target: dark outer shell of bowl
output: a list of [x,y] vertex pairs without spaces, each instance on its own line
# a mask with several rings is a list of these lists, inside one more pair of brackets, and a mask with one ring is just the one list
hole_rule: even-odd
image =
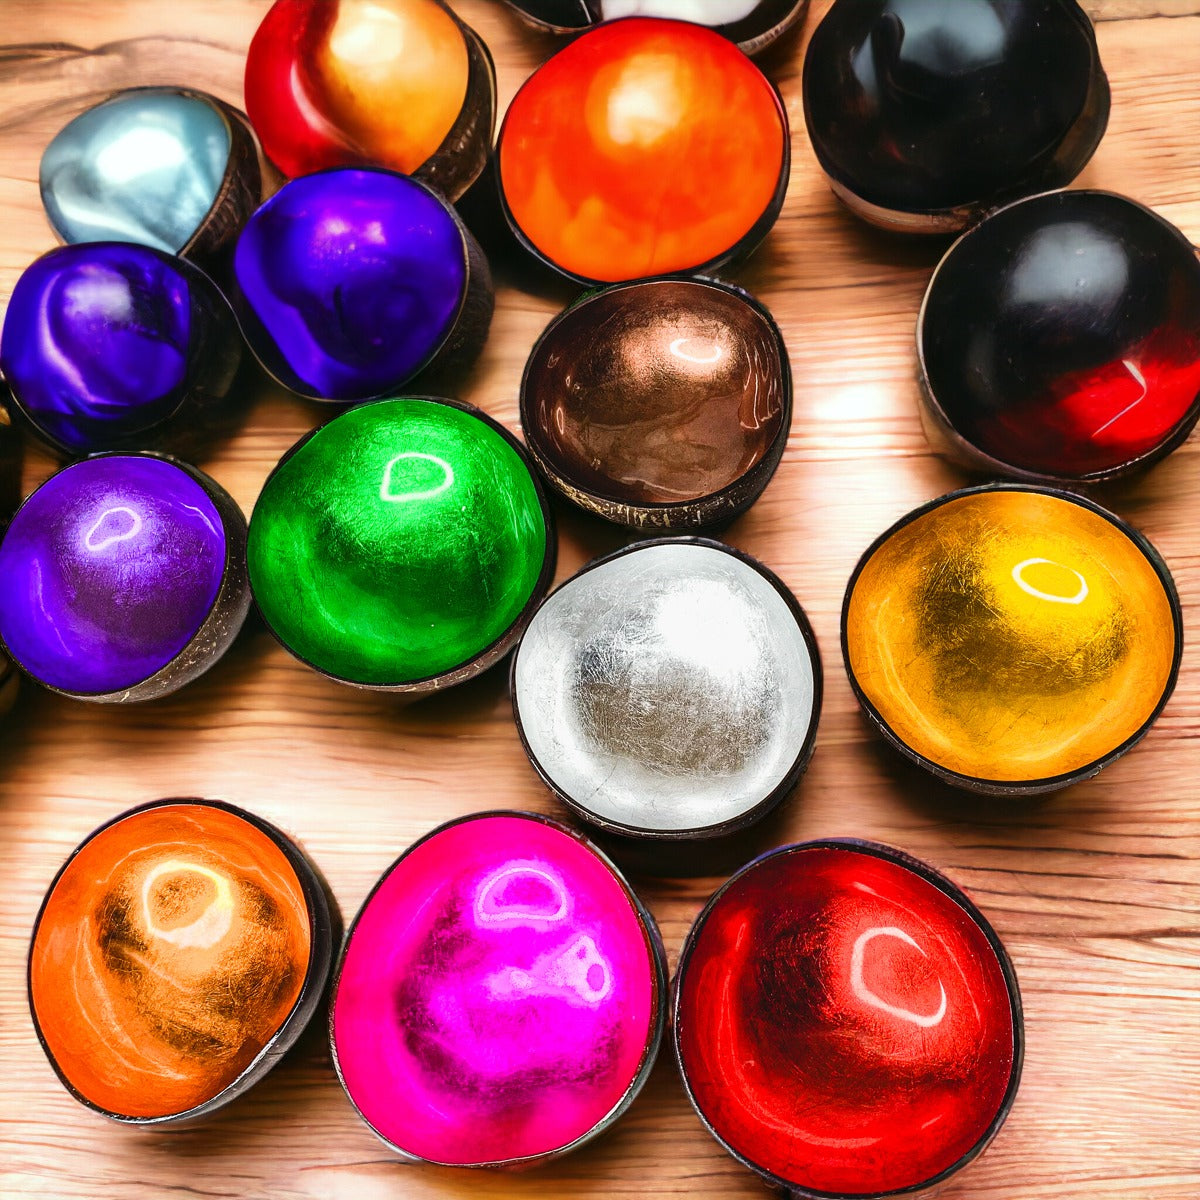
[[489,159],[495,126],[497,103],[497,90],[494,63],[486,43],[446,5],[462,33],[467,46],[468,60],[467,91],[460,114],[435,153],[414,172],[414,176],[442,194],[451,202],[456,202],[481,175]]
[[[180,251],[180,256],[216,270],[250,216],[262,201],[264,188],[260,162],[258,141],[245,114],[240,110],[205,93],[197,92],[221,111],[230,126],[231,144],[228,167],[220,190],[208,215],[191,238]],[[189,89],[177,89],[187,94]]]
[[11,395],[2,378],[0,378],[0,535],[20,503],[21,477],[24,455],[24,443],[19,433],[10,422],[8,406],[12,404]]

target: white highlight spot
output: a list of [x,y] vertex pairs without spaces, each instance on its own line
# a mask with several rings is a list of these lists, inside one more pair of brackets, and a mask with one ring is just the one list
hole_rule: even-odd
[[[443,493],[453,486],[455,478],[453,470],[449,463],[434,455],[422,452],[404,452],[392,458],[386,466],[380,490],[380,499],[389,502],[402,503],[429,499]],[[393,472],[397,464],[412,460],[421,460],[429,462],[439,467],[443,473],[443,480],[434,487],[416,491],[399,492],[393,491]]]
[[[168,860],[155,867],[145,878],[142,888],[142,900],[143,916],[147,933],[181,948],[207,948],[217,944],[231,929],[234,904],[231,885],[227,877],[205,866],[180,860]],[[155,924],[150,905],[151,890],[158,879],[166,874],[189,873],[201,875],[210,880],[215,888],[215,896],[199,917],[188,925],[169,930],[160,928]]]
[[[1025,560],[1012,568],[1012,576],[1017,585],[1028,594],[1037,598],[1056,603],[1072,604],[1076,605],[1082,603],[1089,593],[1088,583],[1079,572],[1048,559],[1035,557]],[[1044,592],[1034,587],[1024,579],[1023,573],[1029,566],[1046,565],[1056,566],[1074,575],[1079,580],[1079,589],[1073,596],[1065,597]]]
[[110,183],[126,183],[143,175],[150,163],[160,171],[168,171],[184,164],[187,158],[186,151],[180,140],[166,130],[139,125],[123,133],[102,148],[96,156],[96,169],[99,174],[106,177]]
[[[474,907],[477,922],[482,925],[543,923],[560,921],[568,914],[569,900],[565,887],[557,877],[542,867],[531,863],[517,863],[509,866],[486,878],[478,890]],[[515,902],[500,898],[509,883],[530,877],[545,884],[553,898],[554,908],[536,904]]]
[[[714,343],[707,343],[697,339],[684,337],[676,339],[670,343],[670,352],[674,355],[689,362],[704,365],[716,363],[723,357],[724,351],[722,347]],[[705,354],[697,354],[690,346],[706,350]]]
[[872,992],[865,983],[863,972],[866,948],[869,943],[879,937],[889,937],[897,939],[912,947],[925,956],[924,952],[913,938],[903,930],[895,927],[879,927],[864,932],[856,941],[852,950],[851,971],[851,986],[856,996],[864,1002],[899,1019],[912,1023],[922,1028],[936,1027],[943,1019],[947,1010],[947,999],[943,985],[939,982],[940,1002],[936,1011],[929,1015],[922,1015],[889,1003]]
[[[137,537],[143,526],[143,521],[139,514],[129,507],[121,505],[105,510],[85,535],[85,548],[94,552],[102,552],[111,546]],[[95,536],[104,524],[116,514],[124,514],[131,521],[129,527],[121,532],[113,533],[96,541]]]

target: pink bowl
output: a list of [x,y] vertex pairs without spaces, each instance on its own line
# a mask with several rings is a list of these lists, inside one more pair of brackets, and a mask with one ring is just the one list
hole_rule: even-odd
[[470,816],[439,827],[398,858],[377,884],[350,929],[335,987],[331,1015],[331,1044],[338,1075],[362,1118],[385,1143],[408,1158],[455,1166],[499,1166],[534,1162],[568,1151],[606,1128],[631,1103],[652,1068],[664,1026],[665,956],[653,921],[611,863],[574,831],[535,814],[491,812]]

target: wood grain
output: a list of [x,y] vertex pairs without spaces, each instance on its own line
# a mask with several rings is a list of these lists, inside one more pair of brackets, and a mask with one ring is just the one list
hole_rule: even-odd
[[[968,480],[929,453],[918,422],[912,327],[937,246],[905,243],[864,229],[834,204],[805,137],[797,80],[805,37],[828,4],[815,2],[802,34],[764,61],[783,91],[793,128],[793,171],[784,216],[740,280],[772,306],[790,346],[797,406],[786,458],[762,500],[725,535],[778,570],[811,614],[823,651],[828,688],[814,765],[776,819],[720,856],[697,856],[689,878],[634,877],[658,919],[673,963],[687,927],[722,875],[762,848],[811,836],[856,835],[896,844],[935,863],[967,887],[1007,941],[1023,986],[1029,1039],[1024,1080],[1012,1118],[987,1156],[943,1191],[944,1200],[1165,1199],[1200,1195],[1200,659],[1189,644],[1178,691],[1145,743],[1094,781],[1035,802],[989,801],[958,794],[914,771],[872,737],[858,715],[841,666],[836,624],[844,585],[857,556],[875,534],[912,506]],[[501,671],[416,707],[337,686],[301,668],[252,623],[223,663],[184,693],[151,706],[112,710],[63,701],[28,686],[0,735],[0,1054],[0,1195],[59,1197],[401,1197],[642,1196],[757,1197],[766,1193],[700,1129],[665,1054],[645,1092],[612,1134],[549,1169],[518,1176],[412,1168],[396,1163],[357,1120],[334,1078],[319,1022],[266,1082],[203,1126],[167,1134],[113,1127],[76,1105],[58,1085],[37,1044],[27,1012],[23,973],[28,934],[41,896],[62,858],[92,828],[126,806],[164,795],[216,796],[253,808],[295,834],[324,869],[347,917],[400,849],[442,819],[492,806],[555,810],[519,750]],[[240,106],[243,53],[268,0],[4,0],[0,16],[0,226],[0,296],[7,298],[23,266],[52,243],[35,186],[41,148],[66,119],[115,86],[174,82],[203,87]],[[1200,243],[1200,1],[1094,0],[1100,47],[1113,87],[1112,125],[1080,183],[1125,191],[1155,207]],[[1146,476],[1100,497],[1155,541],[1175,573],[1191,640],[1200,620],[1200,445],[1195,440]],[[487,349],[459,393],[515,428],[517,384],[528,348],[566,296],[518,290],[519,273],[501,257],[496,320]],[[272,463],[322,412],[264,385],[247,399],[241,432],[202,463],[249,510]],[[454,0],[496,55],[502,108],[552,42],[530,34],[495,2]],[[609,528],[563,511],[560,577],[624,539]],[[28,456],[26,489],[50,473],[50,460]]]

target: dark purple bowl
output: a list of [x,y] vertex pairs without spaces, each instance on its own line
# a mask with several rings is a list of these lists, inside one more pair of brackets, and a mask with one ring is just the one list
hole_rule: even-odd
[[449,203],[416,179],[381,169],[337,168],[293,179],[256,211],[241,234],[234,256],[232,300],[249,345],[266,370],[288,389],[313,399],[348,403],[395,395],[435,361],[461,364],[480,350],[491,319],[493,300],[490,275],[484,255]]
[[182,448],[191,445],[224,419],[233,382],[242,358],[242,340],[228,304],[214,283],[196,265],[148,246],[117,242],[93,242],[62,246],[36,259],[18,279],[5,317],[0,348],[0,368],[9,387],[15,418],[59,455],[72,457],[105,450]]

